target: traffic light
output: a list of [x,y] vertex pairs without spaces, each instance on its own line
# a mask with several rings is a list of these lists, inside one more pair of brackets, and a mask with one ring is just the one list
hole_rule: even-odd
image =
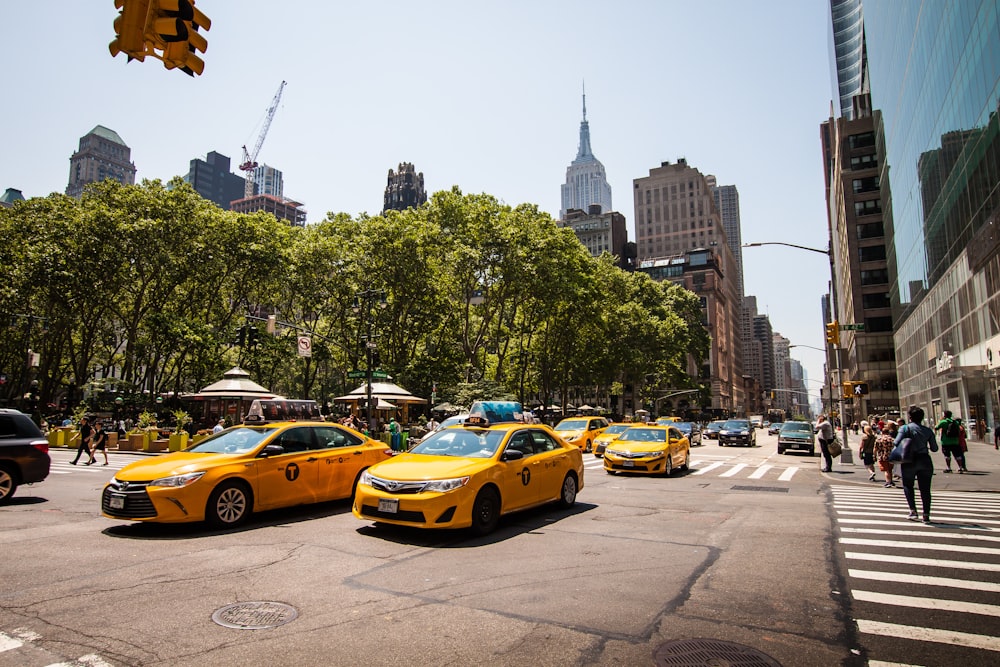
[[162,54],[158,55],[167,69],[179,68],[190,76],[203,74],[205,62],[197,55],[197,51],[204,53],[207,49],[207,40],[197,31],[201,28],[207,31],[211,26],[211,20],[195,7],[195,0],[154,0],[154,18],[152,24],[152,31],[160,43]]
[[254,326],[247,326],[247,343],[248,347],[254,347],[258,345],[259,339],[259,333],[258,329]]
[[211,28],[211,20],[195,6],[195,0],[115,0],[115,6],[122,11],[115,22],[116,39],[109,45],[112,56],[125,51],[130,59],[144,60],[145,56],[151,56],[161,60],[167,69],[179,69],[191,76],[203,74],[205,63],[196,53],[207,51],[207,41],[198,29],[206,31]]
[[868,382],[853,382],[853,392],[854,396],[861,396],[869,394],[869,389]]
[[827,342],[836,346],[839,346],[840,342],[839,329],[839,324],[836,320],[826,325],[826,338]]
[[240,327],[237,331],[237,335],[236,344],[241,347],[245,346],[246,340],[246,329],[245,325],[244,327]]
[[842,383],[842,398],[846,399],[850,399],[854,397],[853,390],[853,382],[847,381]]
[[119,14],[114,23],[116,38],[109,45],[109,49],[113,57],[123,52],[127,54],[129,61],[136,59],[142,62],[147,52],[145,33],[151,6],[151,0],[114,0],[115,7],[119,10]]

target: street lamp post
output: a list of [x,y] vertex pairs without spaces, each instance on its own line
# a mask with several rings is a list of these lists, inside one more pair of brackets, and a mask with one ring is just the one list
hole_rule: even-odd
[[355,295],[352,310],[360,318],[359,325],[364,325],[366,332],[359,337],[365,346],[366,370],[366,416],[369,432],[372,433],[372,375],[374,363],[377,353],[377,345],[375,341],[373,307],[384,309],[387,304],[384,290],[367,289]]
[[[839,323],[839,310],[836,287],[836,274],[834,264],[834,256],[831,247],[825,250],[806,246],[782,242],[753,242],[742,244],[743,248],[758,247],[769,245],[780,245],[822,254],[827,256],[830,264],[830,293],[833,311],[833,321]],[[837,391],[838,407],[843,437],[843,447],[842,462],[847,463],[852,463],[851,451],[848,445],[848,441],[843,402],[843,391]],[[836,357],[837,379],[842,387],[843,379],[843,374],[839,344],[833,344],[833,351]]]

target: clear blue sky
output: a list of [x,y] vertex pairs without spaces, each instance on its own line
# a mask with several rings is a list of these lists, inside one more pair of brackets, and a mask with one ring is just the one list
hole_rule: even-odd
[[[0,46],[6,70],[0,190],[13,186],[29,197],[65,191],[70,157],[81,137],[99,123],[118,132],[131,149],[139,180],[186,174],[190,160],[216,150],[238,162],[243,144],[253,146],[268,106],[282,79],[289,83],[258,160],[283,171],[286,196],[303,202],[313,223],[329,212],[379,213],[388,170],[407,160],[424,173],[428,192],[459,186],[465,192],[487,192],[512,205],[530,201],[557,217],[566,167],[576,155],[581,117],[581,83],[585,81],[593,151],[606,167],[615,207],[626,216],[633,240],[632,181],[663,161],[685,157],[690,165],[740,189],[743,241],[783,241],[825,249],[827,233],[819,126],[831,113],[827,4],[824,0],[626,1],[616,3],[576,0],[322,2],[301,0],[198,0],[197,6],[212,19],[204,76],[191,78],[151,60],[129,63],[108,53],[116,10],[112,1],[36,0],[4,4],[5,37]],[[823,256],[779,246],[744,250],[746,290],[792,344],[824,346],[819,299],[830,276]],[[823,353],[799,347],[792,351],[815,381],[822,378]]]

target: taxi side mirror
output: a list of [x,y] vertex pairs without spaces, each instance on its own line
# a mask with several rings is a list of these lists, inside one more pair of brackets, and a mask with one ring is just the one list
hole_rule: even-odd
[[271,444],[264,447],[261,451],[259,455],[260,458],[269,458],[267,457],[283,454],[286,450],[280,445]]
[[508,449],[503,452],[501,456],[501,460],[506,462],[507,461],[519,460],[525,457],[522,451],[514,449]]

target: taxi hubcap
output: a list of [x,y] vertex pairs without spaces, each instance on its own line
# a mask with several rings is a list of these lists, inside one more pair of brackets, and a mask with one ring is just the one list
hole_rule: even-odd
[[246,506],[246,500],[245,496],[239,489],[231,488],[222,493],[217,504],[217,509],[220,519],[227,523],[231,523],[241,518],[245,512]]
[[576,493],[575,486],[572,477],[568,477],[564,480],[563,491],[563,498],[565,502],[570,503],[574,501]]

